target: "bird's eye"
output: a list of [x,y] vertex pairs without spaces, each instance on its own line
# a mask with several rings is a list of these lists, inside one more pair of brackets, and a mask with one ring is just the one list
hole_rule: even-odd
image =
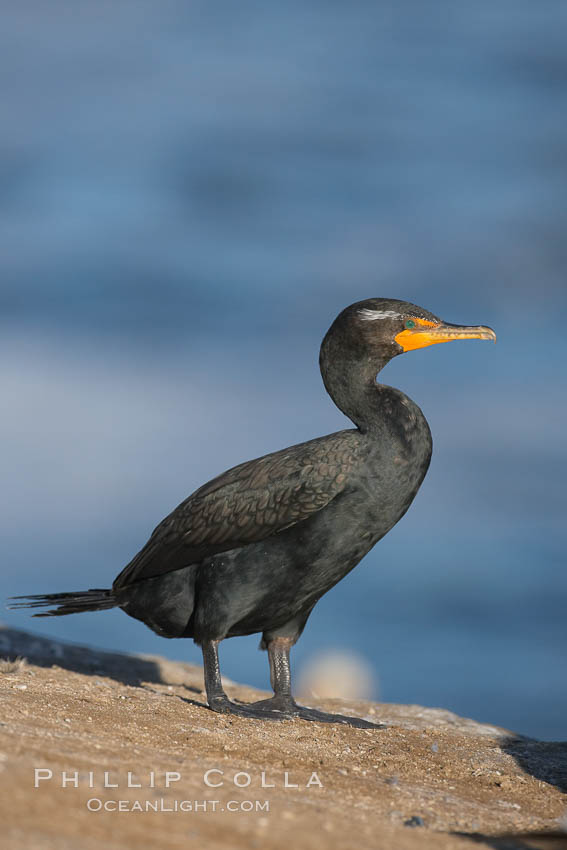
[[414,320],[410,319],[407,319],[405,323],[405,328],[409,329],[414,328],[416,324]]

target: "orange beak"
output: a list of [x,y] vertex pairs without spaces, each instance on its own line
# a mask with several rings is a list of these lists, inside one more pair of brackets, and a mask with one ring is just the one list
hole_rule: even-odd
[[496,341],[496,334],[492,328],[485,326],[463,326],[446,323],[437,324],[423,319],[415,318],[415,327],[403,330],[395,336],[395,340],[405,352],[429,346],[435,344],[464,339],[482,339]]

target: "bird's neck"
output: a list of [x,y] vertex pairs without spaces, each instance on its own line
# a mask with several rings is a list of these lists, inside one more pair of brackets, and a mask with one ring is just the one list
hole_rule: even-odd
[[376,374],[385,366],[389,359],[377,360],[375,356],[371,358],[362,354],[350,353],[346,354],[337,352],[336,358],[330,350],[322,349],[320,360],[321,373],[327,391],[338,408],[363,432],[371,432],[379,428],[383,419],[383,405],[386,395],[392,388],[376,383]]

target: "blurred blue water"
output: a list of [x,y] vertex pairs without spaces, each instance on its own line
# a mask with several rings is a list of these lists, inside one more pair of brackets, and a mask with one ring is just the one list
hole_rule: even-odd
[[[567,7],[558,1],[400,2],[343,4],[301,3],[100,3],[84,6],[60,1],[4,9],[0,46],[3,128],[0,138],[0,371],[3,484],[0,510],[4,595],[107,585],[163,515],[203,481],[239,461],[342,427],[346,424],[325,395],[317,370],[318,343],[335,315],[349,302],[373,295],[407,298],[455,322],[492,324],[500,343],[443,346],[397,359],[383,375],[421,404],[433,429],[435,452],[430,472],[410,513],[349,577],[320,601],[295,652],[297,664],[321,647],[339,643],[365,655],[376,668],[382,699],[438,705],[544,738],[567,737],[565,517],[565,371],[567,121],[563,104],[567,70],[564,41]],[[5,621],[78,641],[199,660],[192,643],[165,642],[119,612],[40,622],[12,611]],[[227,642],[222,652],[227,675],[262,686],[268,678],[253,638]]]

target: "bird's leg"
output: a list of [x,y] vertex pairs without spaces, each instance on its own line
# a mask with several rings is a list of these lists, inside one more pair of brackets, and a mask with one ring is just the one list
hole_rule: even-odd
[[222,684],[218,654],[218,640],[203,641],[202,647],[204,670],[204,678],[205,686],[209,707],[213,710],[221,712],[226,712],[230,711],[230,702],[223,688]]
[[214,711],[248,718],[279,720],[295,717],[317,722],[338,723],[363,728],[380,728],[376,724],[357,718],[331,714],[297,705],[292,697],[289,653],[293,642],[291,638],[277,637],[268,642],[268,654],[270,665],[271,682],[274,692],[274,697],[250,704],[236,703],[229,700],[222,686],[218,654],[218,640],[205,641],[202,645],[205,685],[209,707]]
[[293,642],[292,638],[278,637],[271,640],[267,643],[268,656],[270,667],[270,679],[274,694],[272,698],[260,701],[252,704],[254,708],[270,711],[277,712],[279,716],[294,716],[298,714],[299,708],[292,697],[291,686],[290,651]]
[[290,711],[297,706],[292,696],[291,685],[290,650],[293,643],[291,638],[280,637],[274,639],[268,643],[268,655],[270,667],[270,681],[274,692],[274,696],[269,702],[273,703],[278,702],[282,710]]
[[254,703],[249,707],[266,712],[270,712],[272,716],[283,718],[299,717],[305,720],[317,722],[334,723],[353,726],[359,728],[378,728],[376,724],[357,718],[323,712],[319,710],[298,705],[293,698],[291,688],[290,649],[294,642],[292,638],[278,637],[267,642],[267,647],[270,666],[270,677],[274,694],[273,698]]
[[219,640],[209,640],[203,642],[202,647],[204,667],[204,678],[208,704],[213,711],[228,714],[234,714],[245,717],[254,717],[264,719],[281,719],[282,713],[263,709],[259,703],[250,705],[235,703],[230,701],[223,688],[221,678],[218,651]]

